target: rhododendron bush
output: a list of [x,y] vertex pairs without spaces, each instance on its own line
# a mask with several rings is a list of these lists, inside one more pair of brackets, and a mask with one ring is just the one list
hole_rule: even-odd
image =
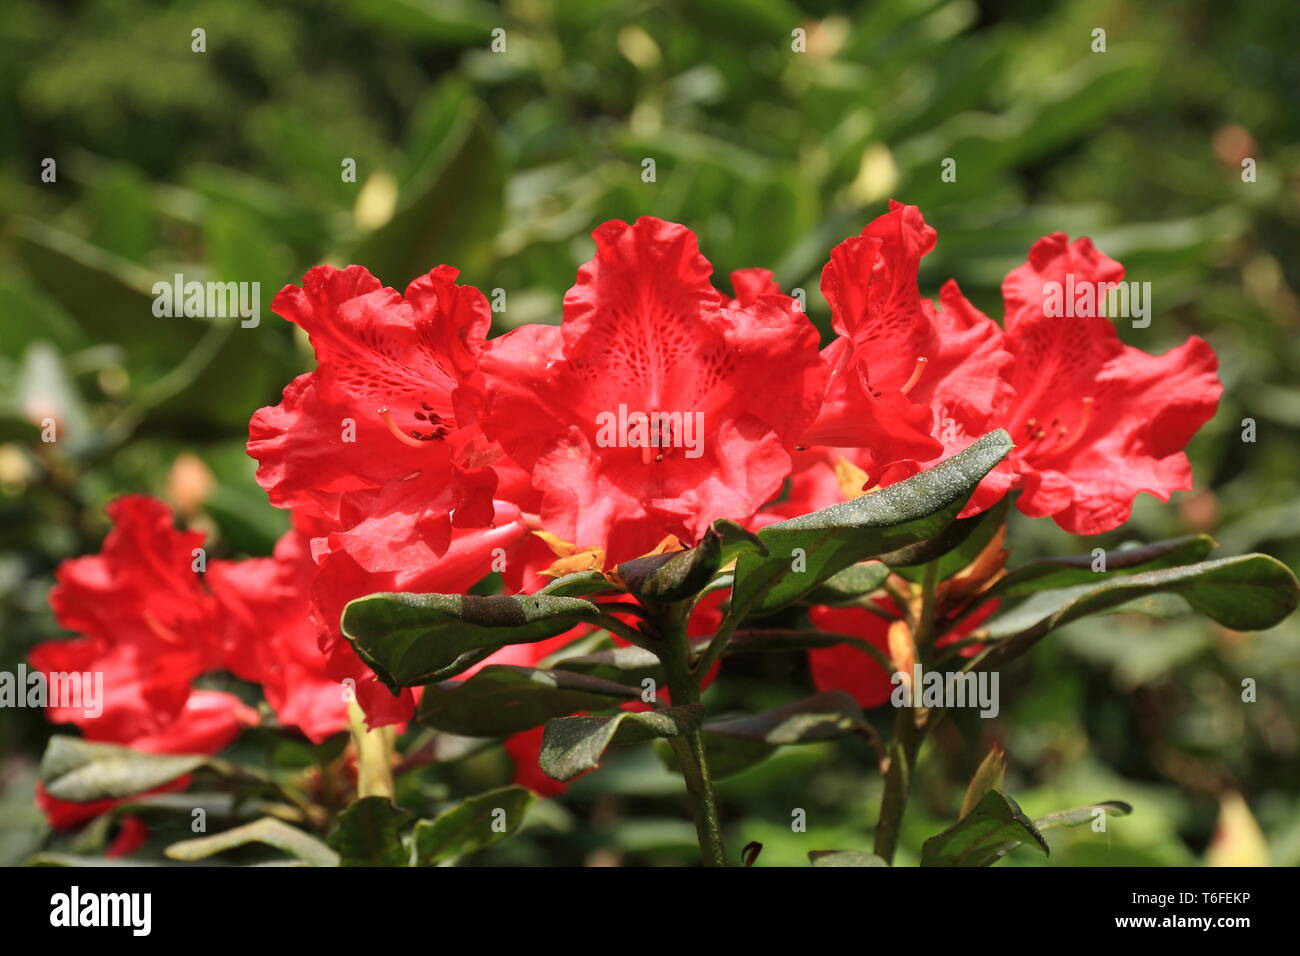
[[[938,239],[918,208],[891,201],[887,212],[831,249],[820,278],[833,329],[827,342],[763,263],[718,278],[688,226],[653,218],[603,223],[553,325],[527,324],[493,337],[488,298],[442,263],[398,292],[361,265],[316,267],[277,295],[273,310],[308,336],[316,367],[286,384],[279,404],[251,411],[247,449],[271,505],[293,516],[271,557],[209,561],[202,533],[180,529],[166,504],[141,495],[110,504],[112,528],[99,552],[63,563],[50,601],[61,625],[76,636],[39,645],[29,663],[43,673],[103,672],[102,713],[51,705],[48,718],[81,730],[51,740],[37,800],[55,828],[75,827],[126,808],[111,854],[131,854],[150,824],[128,805],[203,788],[256,808],[255,818],[171,845],[168,857],[193,861],[259,842],[306,863],[430,865],[463,857],[518,830],[535,799],[559,795],[618,748],[651,747],[677,775],[705,864],[751,864],[761,847],[729,845],[715,782],[754,768],[785,747],[865,738],[884,783],[871,827],[850,844],[807,848],[815,865],[893,864],[918,760],[933,732],[959,708],[999,713],[1003,671],[1069,621],[1113,611],[1199,614],[1236,631],[1270,628],[1297,608],[1295,576],[1265,554],[1218,554],[1205,534],[1028,563],[1016,562],[1010,510],[1085,537],[1120,528],[1143,492],[1162,501],[1195,485],[1184,449],[1215,412],[1221,389],[1214,350],[1196,336],[1159,356],[1125,344],[1097,309],[1058,310],[1053,289],[1098,289],[1123,280],[1124,267],[1084,238],[1043,236],[1002,282],[1003,314],[986,316],[949,280],[932,300],[921,294],[916,274]],[[1098,792],[1096,803],[1032,821],[1004,788],[1004,755],[995,747],[974,777],[952,825],[909,850],[924,865],[987,866],[1009,853],[1048,852],[1042,830],[1120,817],[1135,809]],[[456,760],[499,742],[515,766],[515,785],[484,791],[431,816],[406,779],[431,762]],[[817,693],[807,697],[773,671],[752,706],[714,705],[710,684],[737,656],[804,653]],[[256,725],[311,744],[315,762],[271,772],[241,764],[227,749]],[[221,672],[259,690],[259,705],[207,683]]]

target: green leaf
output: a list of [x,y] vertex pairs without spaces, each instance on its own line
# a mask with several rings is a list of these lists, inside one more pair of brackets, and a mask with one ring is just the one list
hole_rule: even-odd
[[339,856],[320,840],[278,819],[267,817],[251,823],[208,836],[179,842],[168,846],[164,852],[167,858],[184,861],[201,860],[233,848],[253,843],[261,843],[282,851],[313,866],[339,866]]
[[1095,560],[1091,554],[1043,559],[1013,570],[990,590],[990,595],[1002,598],[1017,597],[1040,591],[1094,583],[1105,578],[1184,565],[1203,560],[1214,547],[1214,540],[1208,535],[1202,534],[1161,541],[1136,547],[1106,551],[1104,557],[1106,572],[1092,571]]
[[1101,810],[1108,816],[1126,816],[1132,813],[1133,809],[1131,805],[1122,801],[1105,801],[1055,813],[1034,820],[1035,827],[1040,831],[1051,829],[1067,828],[1091,823],[1096,817],[1096,811]]
[[[1073,827],[1091,823],[1095,819],[1098,810],[1109,816],[1126,816],[1132,812],[1132,808],[1129,804],[1119,801],[1108,801],[1051,814],[1033,821],[1035,829],[1041,833],[1043,830]],[[1020,840],[1013,840],[1005,843],[991,852],[991,858],[986,865],[990,865],[1021,844]]]
[[971,867],[991,865],[1007,851],[1007,845],[1031,845],[1050,855],[1046,841],[1012,798],[997,789],[988,791],[973,811],[952,827],[925,841],[922,850],[921,866],[954,866]]
[[1274,626],[1295,610],[1298,600],[1298,586],[1292,571],[1272,557],[1254,554],[1105,579],[1099,584],[1037,593],[1014,610],[990,620],[987,627],[993,637],[1006,637],[975,661],[982,668],[1020,655],[1047,633],[1085,615],[1099,613],[1149,595],[1167,593],[1183,598],[1193,609],[1234,630],[1258,630]]
[[340,626],[359,654],[394,694],[404,687],[423,685],[454,676],[496,649],[511,644],[534,643],[565,632],[578,623],[596,621],[600,613],[596,605],[582,599],[540,594],[511,596],[380,594],[355,599],[345,607]]
[[403,866],[408,863],[409,855],[402,842],[401,833],[410,822],[411,814],[396,806],[386,797],[370,796],[355,801],[340,814],[328,839],[329,846],[339,853],[341,866]]
[[595,594],[614,592],[615,588],[599,571],[589,570],[565,575],[551,581],[536,593],[540,594],[569,597],[583,597]]
[[974,560],[995,535],[1005,519],[1009,500],[1006,496],[991,508],[971,517],[957,519],[935,537],[881,556],[879,560],[906,578],[919,581],[925,573],[925,566],[938,562],[938,579],[943,579],[959,571]]
[[702,711],[698,705],[672,707],[642,713],[622,712],[616,715],[601,717],[568,717],[551,720],[545,727],[539,761],[542,770],[553,779],[566,781],[598,765],[607,748],[637,743],[652,739],[679,736],[699,727]]
[[853,565],[833,575],[819,586],[815,588],[804,597],[804,601],[809,604],[843,605],[856,603],[863,597],[880,588],[891,573],[891,568],[882,562],[873,561]]
[[145,867],[164,866],[165,864],[152,861],[125,859],[116,857],[92,856],[50,851],[36,853],[24,861],[24,866],[59,867]]
[[671,603],[694,596],[702,590],[724,562],[724,550],[727,562],[743,553],[762,549],[757,537],[732,521],[720,520],[714,522],[697,546],[687,550],[636,558],[619,564],[616,569],[618,575],[633,595],[644,601]]
[[503,736],[538,726],[553,718],[585,710],[598,710],[613,706],[623,700],[638,699],[641,693],[635,688],[579,673],[562,670],[545,670],[513,665],[489,665],[463,682],[450,681],[426,687],[418,711],[420,722],[443,731],[470,737],[490,737]]
[[166,784],[210,762],[206,755],[177,755],[145,753],[112,744],[91,742],[67,735],[55,735],[50,739],[41,762],[41,779],[47,793],[59,799],[78,802],[131,796]]
[[[936,537],[955,518],[979,482],[1013,446],[1005,431],[997,430],[983,437],[959,454],[905,481],[823,510],[768,526],[757,533],[769,554],[743,554],[737,564],[732,604],[741,614],[765,615],[797,600],[841,570],[875,556]],[[802,553],[803,571],[792,570],[797,548]]]
[[427,866],[475,852],[502,840],[516,831],[523,822],[527,811],[537,798],[533,792],[521,786],[506,786],[472,797],[441,813],[432,820],[418,820],[413,835],[413,856],[415,865]]
[[817,742],[840,738],[860,731],[868,726],[860,707],[850,695],[841,691],[828,691],[759,714],[713,719],[704,724],[705,745],[714,779],[721,779],[743,771],[764,760],[782,746]]
[[589,675],[638,685],[646,678],[654,679],[658,685],[666,682],[662,664],[652,651],[634,646],[622,646],[559,660],[557,664],[567,670]]
[[851,850],[822,850],[818,851],[809,851],[808,856],[811,864],[816,867],[885,867],[890,866],[884,859],[874,854]]

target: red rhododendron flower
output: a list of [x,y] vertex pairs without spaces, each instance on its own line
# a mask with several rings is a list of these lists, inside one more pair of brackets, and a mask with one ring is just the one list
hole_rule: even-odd
[[[862,355],[871,389],[884,393],[893,388],[934,411],[934,435],[942,444],[942,461],[994,428],[1007,428],[1017,448],[982,481],[962,515],[983,511],[1013,488],[1022,488],[1018,507],[1032,517],[1052,516],[1065,530],[1086,535],[1110,530],[1128,519],[1134,497],[1145,490],[1166,501],[1171,491],[1191,488],[1190,467],[1181,449],[1215,409],[1220,391],[1213,351],[1198,337],[1159,357],[1122,344],[1110,320],[1096,315],[1055,316],[1046,307],[1049,282],[1096,287],[1123,279],[1123,268],[1082,239],[1070,245],[1061,233],[1035,243],[1028,262],[1011,273],[1004,284],[1005,331],[969,303],[951,280],[941,288],[939,310],[918,295],[915,264],[934,246],[935,234],[915,208],[891,202],[890,212],[835,249],[823,273],[823,287],[843,349]],[[844,481],[832,482],[826,470],[845,462],[866,476],[864,487],[886,486],[927,468],[924,458],[901,456],[888,441],[879,447],[812,449],[811,462],[823,474],[793,487],[806,495],[780,509],[794,514],[827,506]]]
[[[367,571],[348,551],[325,551],[317,554],[318,563],[310,584],[310,617],[316,627],[326,673],[337,682],[352,680],[358,703],[366,714],[367,725],[372,728],[401,723],[409,719],[415,705],[415,693],[409,688],[394,696],[364,664],[338,626],[345,606],[354,599],[378,592],[413,593],[463,593],[489,573],[500,558],[509,567],[532,536],[520,512],[510,504],[498,501],[496,527],[471,530],[457,530],[449,540],[447,551],[429,567],[417,566],[403,573]],[[328,539],[314,538],[311,546],[324,545]]]
[[311,560],[308,537],[296,528],[280,538],[272,558],[213,562],[207,577],[221,605],[227,635],[226,666],[236,676],[260,684],[266,699],[282,725],[296,727],[315,744],[347,728],[346,698],[341,684],[327,673],[317,628],[310,615],[310,585],[317,567]]
[[[243,728],[257,723],[257,712],[229,693],[192,688],[194,678],[223,664],[223,641],[218,604],[195,569],[196,549],[202,548],[202,535],[176,530],[167,507],[155,499],[136,495],[114,501],[106,508],[114,523],[99,554],[66,561],[58,568],[51,603],[60,624],[83,635],[74,639],[44,642],[28,655],[33,667],[45,673],[102,674],[102,698],[89,708],[84,694],[77,707],[70,701],[51,700],[46,712],[52,722],[77,724],[86,739],[124,745],[149,753],[216,753],[228,745]],[[44,795],[42,804],[55,825],[69,825],[99,814],[117,801],[74,804]]]
[[751,289],[742,281],[745,302],[727,300],[710,285],[711,264],[698,252],[695,235],[683,226],[644,217],[632,225],[614,220],[595,230],[596,253],[565,298],[563,325],[523,327],[486,344],[481,362],[487,383],[483,430],[532,476],[533,485],[542,492],[541,523],[548,531],[579,546],[604,548],[611,564],[648,552],[669,533],[687,542],[697,540],[713,519],[745,519],[776,493],[790,468],[790,451],[818,412],[826,369],[817,352],[817,332],[788,297]]
[[488,447],[473,421],[477,377],[476,354],[490,323],[489,305],[478,290],[454,283],[458,271],[444,265],[411,283],[403,297],[357,265],[340,270],[320,265],[307,273],[302,288],[288,286],[277,295],[273,309],[308,332],[317,357],[318,369],[293,380],[279,405],[259,410],[251,420],[248,453],[259,461],[258,478],[274,505],[332,522],[331,548],[348,551],[368,572],[402,571],[429,564],[448,547],[452,527],[481,527],[492,522],[495,475],[487,465],[500,450]]
[[1214,351],[1197,336],[1158,357],[1122,343],[1110,319],[1098,316],[1052,317],[1045,306],[1047,282],[1094,285],[1123,279],[1123,266],[1096,250],[1087,238],[1071,243],[1060,233],[1042,238],[1031,249],[1028,261],[1009,274],[1003,286],[1007,348],[1016,359],[1008,372],[1016,396],[999,420],[1017,445],[1010,459],[1021,475],[1019,508],[1030,517],[1051,516],[1065,530],[1084,535],[1110,530],[1128,520],[1134,498],[1145,490],[1165,502],[1173,491],[1192,488],[1190,464],[1182,450],[1198,428],[1213,415],[1222,389]]
[[[866,486],[885,486],[919,472],[925,462],[954,455],[996,426],[992,416],[1009,400],[1011,388],[1005,376],[1012,358],[1002,346],[1002,330],[964,299],[954,281],[943,285],[940,310],[920,295],[917,278],[920,259],[935,247],[936,235],[916,207],[891,201],[889,212],[873,221],[861,234],[836,246],[822,274],[822,290],[831,307],[832,324],[839,337],[825,351],[834,366],[856,371],[838,377],[845,385],[832,388],[811,445],[837,446],[815,451],[833,469],[841,458],[866,475]],[[1014,470],[1003,466],[983,481],[965,513],[975,513],[995,503],[1014,482]],[[843,494],[828,500],[809,501],[801,514],[843,500]],[[823,490],[835,487],[822,481]]]

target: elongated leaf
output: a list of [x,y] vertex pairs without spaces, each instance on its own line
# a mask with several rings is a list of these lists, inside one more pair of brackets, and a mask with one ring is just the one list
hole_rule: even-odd
[[706,734],[756,740],[776,746],[838,738],[857,731],[866,724],[861,709],[852,696],[842,691],[827,691],[759,714],[720,718],[705,723]]
[[208,763],[211,759],[204,755],[177,755],[144,753],[112,744],[92,742],[65,735],[55,735],[49,741],[41,763],[41,779],[47,793],[59,799],[78,802],[131,796],[166,784]]
[[441,813],[432,820],[421,820],[417,822],[413,835],[415,865],[427,866],[475,852],[502,840],[516,831],[523,822],[528,809],[536,801],[536,794],[521,786],[506,786],[472,797]]
[[820,851],[809,851],[808,856],[811,864],[816,867],[885,867],[889,865],[884,859],[874,854],[851,850],[824,850]]
[[867,725],[860,707],[850,695],[841,691],[828,691],[759,714],[720,718],[704,723],[705,744],[714,778],[721,779],[743,771],[764,760],[782,746],[831,740],[858,732]]
[[[991,508],[972,517],[955,521],[949,528],[934,539],[889,555],[881,555],[879,559],[902,577],[917,582],[923,579],[928,561],[936,561],[938,579],[943,580],[957,573],[977,559],[1004,526],[1010,505],[1010,497],[1005,497]],[[946,538],[960,526],[960,539],[954,544]]]
[[584,655],[566,658],[558,662],[559,666],[567,670],[639,686],[642,680],[649,677],[661,685],[665,680],[662,664],[651,650],[633,646],[611,648]]
[[125,859],[117,857],[94,856],[47,851],[34,854],[23,862],[24,866],[55,867],[151,867],[164,866],[168,864],[152,861]]
[[1103,801],[1101,802],[1051,814],[1035,819],[1034,824],[1039,831],[1077,826],[1092,823],[1097,817],[1098,809],[1108,816],[1127,816],[1133,812],[1132,805],[1122,801]]
[[617,573],[630,592],[642,600],[660,603],[670,603],[683,600],[700,592],[724,562],[724,548],[728,561],[746,552],[760,550],[762,546],[758,538],[734,522],[719,520],[710,527],[698,545],[686,550],[632,559],[617,566]]
[[1011,797],[995,789],[988,791],[973,811],[953,826],[926,841],[922,849],[921,866],[953,866],[972,867],[989,865],[1006,852],[1007,845],[1031,844],[1050,856],[1048,845],[1033,823]]
[[841,570],[866,559],[934,538],[952,522],[980,481],[1005,455],[1013,445],[1005,431],[999,430],[984,436],[958,455],[900,483],[817,512],[771,525],[757,533],[769,554],[745,554],[738,558],[732,604],[743,613],[762,616],[797,600]]
[[510,644],[533,643],[564,632],[579,623],[595,621],[600,611],[593,603],[581,599],[548,595],[490,596],[432,594],[378,594],[359,598],[347,604],[342,616],[342,629],[360,655],[394,694],[402,688],[427,684],[454,676],[496,649]]
[[1044,559],[1013,570],[993,587],[989,595],[1005,598],[1016,597],[1040,591],[1095,583],[1105,578],[1184,565],[1203,560],[1215,545],[1210,535],[1192,535],[1136,547],[1107,551],[1104,557],[1106,571],[1092,571],[1095,560],[1091,554]]
[[562,670],[545,670],[515,665],[490,665],[463,682],[450,681],[426,687],[417,713],[421,722],[442,731],[469,737],[503,736],[543,724],[550,719],[583,710],[599,710],[629,699],[638,699],[641,693],[635,688],[579,673]]
[[988,629],[993,636],[1005,638],[975,662],[982,668],[1016,657],[1047,633],[1083,616],[1099,613],[1149,595],[1163,593],[1174,594],[1186,601],[1192,608],[1227,627],[1239,630],[1260,630],[1275,625],[1296,609],[1298,598],[1297,580],[1289,569],[1272,557],[1256,554],[1204,562],[1167,569],[1109,578],[1094,586],[1085,586],[1038,593],[1012,611],[988,621]]
[[702,712],[698,706],[679,706],[641,713],[624,712],[609,717],[568,717],[552,720],[546,725],[539,761],[542,770],[553,779],[565,781],[598,765],[606,749],[611,746],[632,744],[652,739],[679,736],[699,726]]
[[328,839],[329,846],[339,853],[339,866],[400,866],[408,864],[409,854],[402,842],[401,833],[410,823],[412,815],[396,806],[386,797],[370,796],[355,801],[340,814]]
[[1008,499],[1004,498],[993,507],[969,518],[958,518],[933,538],[879,556],[880,561],[906,577],[919,579],[923,573],[923,566],[938,561],[940,579],[958,571],[972,560],[994,535],[1000,523],[1005,517]]
[[[561,660],[556,665],[564,669],[636,685],[649,676],[661,684],[664,679],[662,665],[652,651],[636,647],[618,647]],[[753,653],[777,653],[829,647],[845,643],[866,644],[863,638],[811,629],[764,628],[739,630],[732,633],[724,651],[724,656]],[[709,638],[695,640],[691,646],[692,652],[701,652],[709,645]]]
[[565,575],[551,581],[536,593],[540,594],[569,597],[585,597],[590,595],[615,592],[616,588],[598,571],[588,570]]
[[[1132,806],[1121,801],[1107,801],[1051,814],[1034,820],[1034,826],[1040,833],[1045,830],[1074,827],[1092,823],[1100,812],[1108,816],[1126,816],[1132,812]],[[1021,844],[1020,840],[1012,840],[1003,844],[991,853],[990,865]]]
[[868,594],[880,588],[891,573],[891,568],[882,562],[873,561],[853,565],[835,574],[805,595],[803,600],[809,604],[841,605],[855,603]]
[[174,843],[166,848],[165,855],[172,859],[184,861],[200,860],[231,849],[253,843],[265,844],[315,866],[338,866],[340,857],[324,843],[312,836],[275,818],[267,817],[251,823],[208,836]]

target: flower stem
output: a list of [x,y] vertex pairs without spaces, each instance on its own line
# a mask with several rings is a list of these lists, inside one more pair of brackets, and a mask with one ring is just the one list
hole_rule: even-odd
[[896,717],[894,738],[889,748],[889,767],[885,777],[885,789],[882,797],[880,813],[875,835],[874,853],[891,865],[899,839],[902,821],[910,793],[911,779],[921,738],[912,708],[900,708]]
[[354,699],[348,702],[348,723],[355,749],[358,775],[357,797],[380,796],[393,799],[395,791],[392,769],[392,760],[395,736],[392,726],[367,730],[364,713]]
[[[875,854],[892,865],[910,792],[913,773],[926,729],[923,710],[917,706],[920,687],[912,687],[910,706],[899,708],[896,716],[894,737],[889,749],[889,758],[874,845]],[[920,595],[920,606],[915,615],[916,626],[912,636],[918,659],[924,664],[931,643],[938,564],[932,563],[926,567]]]
[[[706,866],[726,866],[727,862],[716,800],[702,730],[698,728],[669,740],[678,761],[686,786],[703,861]],[[664,667],[673,706],[699,706],[701,698],[698,680],[691,670],[689,662],[690,647],[685,624],[690,609],[689,604],[668,609],[660,621],[665,639],[655,649]]]

